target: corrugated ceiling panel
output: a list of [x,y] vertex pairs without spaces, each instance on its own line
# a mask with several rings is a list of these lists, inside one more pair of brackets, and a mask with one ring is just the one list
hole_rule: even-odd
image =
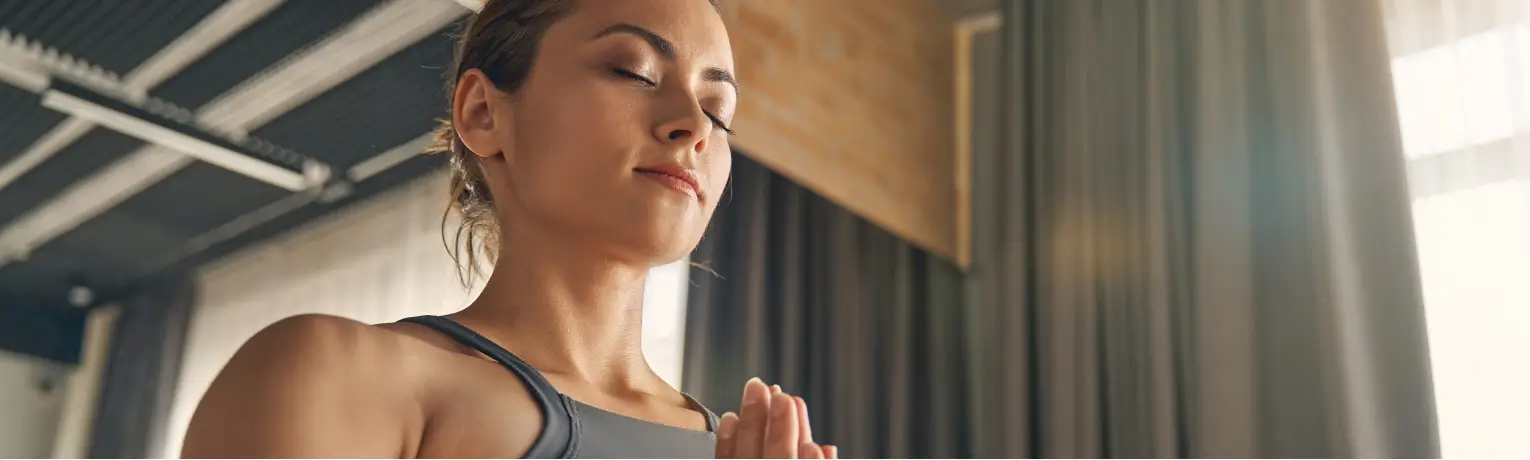
[[[63,120],[65,116],[60,113],[40,106],[40,95],[0,83],[0,164],[6,164],[22,153],[41,136]],[[0,188],[0,202],[5,199],[5,191]]]
[[26,212],[42,205],[75,182],[87,177],[145,144],[139,140],[108,129],[97,127],[0,191],[0,225],[7,225]]
[[[9,267],[0,268],[0,296],[8,292],[32,298],[47,297],[64,285],[52,280],[75,276],[88,281],[103,291],[104,297],[121,293],[112,291],[152,283],[156,278],[183,272],[301,227],[323,217],[350,207],[431,172],[440,171],[445,165],[445,158],[437,156],[419,156],[358,185],[352,195],[331,204],[314,203],[279,217],[205,250],[151,272],[133,271],[146,268],[151,261],[123,258],[127,253],[118,247],[98,243],[112,238],[114,229],[136,228],[151,232],[154,225],[141,221],[133,221],[131,216],[121,214],[101,219],[57,244],[39,250],[39,254],[50,259],[75,257],[82,258],[74,254],[86,254],[94,257],[104,251],[115,253],[111,268],[79,267],[50,267],[13,270]],[[157,236],[148,236],[145,241],[155,241],[155,246],[172,246]],[[20,283],[41,281],[35,289]],[[445,193],[443,189],[442,211],[446,209]],[[136,233],[128,237],[140,238]]]
[[67,305],[68,278],[54,275],[59,270],[52,270],[45,266],[30,261],[26,263],[11,263],[0,267],[0,302],[28,303],[38,305]]
[[[447,160],[441,156],[418,156],[357,185],[355,191],[344,199],[328,204],[315,203],[278,218],[165,269],[156,275],[181,272],[218,259],[231,253],[277,236],[376,196],[398,186],[430,173],[444,170]],[[446,210],[447,190],[442,190],[442,212]]]
[[60,280],[76,278],[95,288],[114,289],[134,284],[149,266],[159,262],[165,255],[181,249],[189,239],[287,195],[287,192],[204,163],[196,163],[36,249],[29,260],[0,268],[0,292],[14,292],[29,298],[47,297],[50,290],[60,289]]
[[206,0],[140,0],[130,1],[108,0],[0,0],[0,26],[116,73],[126,74],[219,7],[222,2]]
[[[285,191],[204,163],[196,163],[36,249],[29,260],[0,265],[0,298],[62,300],[71,278],[108,291],[138,283],[154,263],[185,248],[186,241],[290,195]],[[404,50],[251,134],[335,165],[337,172],[429,131],[446,111],[441,77],[452,58],[451,27]],[[0,25],[120,73],[130,70],[217,7],[219,2],[148,0],[136,2],[94,1],[0,0]],[[184,106],[197,107],[304,46],[317,42],[380,0],[292,0],[155,90],[156,95]],[[0,226],[41,205],[72,184],[144,145],[139,140],[99,127],[0,192]],[[416,157],[357,186],[354,194],[336,203],[309,205],[155,273],[170,273],[204,263],[304,224],[444,166],[444,157]],[[0,159],[9,159],[65,117],[39,106],[37,96],[14,88],[0,87]]]
[[200,161],[177,172],[77,228],[60,236],[36,251],[38,259],[93,260],[93,266],[79,268],[91,279],[106,286],[124,283],[168,254],[178,251],[191,239],[286,196],[289,192]]
[[453,59],[453,43],[447,32],[457,30],[453,25],[398,53],[352,79],[255,131],[254,135],[342,168],[348,167],[428,132],[435,127],[436,120],[445,116],[447,104],[443,87],[443,75]]
[[210,53],[152,91],[156,96],[184,107],[196,108],[201,106],[276,63],[290,54],[318,42],[381,2],[380,0],[288,0]]
[[290,194],[290,192],[207,163],[195,163],[157,183],[114,208],[108,213],[132,214],[136,219],[156,223],[156,227],[166,228],[189,237],[204,232]]
[[105,289],[127,285],[137,279],[132,269],[145,261],[134,257],[138,247],[172,247],[185,241],[183,237],[170,228],[158,227],[156,223],[123,213],[108,213],[91,220],[80,227],[35,250],[27,261],[9,263],[0,269],[0,292],[32,299],[53,299],[65,294],[70,280],[77,280],[87,286]]

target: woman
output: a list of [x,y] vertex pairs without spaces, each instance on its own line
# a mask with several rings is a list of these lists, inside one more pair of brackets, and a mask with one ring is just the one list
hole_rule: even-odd
[[728,138],[738,96],[729,41],[715,5],[699,0],[490,0],[462,36],[450,90],[452,119],[441,131],[439,152],[451,154],[454,203],[464,220],[457,234],[470,275],[477,266],[476,247],[495,265],[480,296],[462,312],[374,326],[319,314],[290,318],[266,328],[244,345],[214,382],[195,413],[183,450],[186,457],[721,457],[836,457],[833,448],[813,444],[804,402],[754,379],[745,385],[741,412],[720,419],[660,379],[645,362],[640,345],[643,284],[649,268],[680,259],[698,243],[727,182],[731,161]]

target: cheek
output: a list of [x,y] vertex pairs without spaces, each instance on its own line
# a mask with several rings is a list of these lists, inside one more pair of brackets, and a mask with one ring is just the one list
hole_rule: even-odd
[[541,101],[529,101],[517,111],[517,129],[512,173],[523,188],[534,188],[520,191],[529,199],[559,201],[547,204],[558,206],[570,199],[587,199],[604,192],[613,185],[613,179],[629,169],[630,155],[636,122],[635,112],[630,103],[623,103],[605,91],[585,91],[545,92],[540,94],[561,94],[556,98],[543,97]]
[[710,196],[720,196],[729,180],[732,162],[732,153],[727,144],[717,147],[718,153],[710,153],[701,157],[702,167],[711,179],[708,184]]
[[723,199],[727,184],[730,178],[731,168],[733,159],[731,151],[726,144],[717,148],[720,152],[714,153],[709,153],[700,157],[700,166],[708,179],[707,188],[708,196],[713,198],[706,202],[706,217],[708,221],[718,203]]

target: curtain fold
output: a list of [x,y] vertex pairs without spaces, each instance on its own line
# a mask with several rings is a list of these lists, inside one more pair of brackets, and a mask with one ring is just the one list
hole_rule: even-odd
[[1155,0],[1033,0],[1003,4],[999,149],[975,152],[973,292],[969,310],[975,411],[970,415],[974,453],[981,456],[1108,457],[1429,457],[1438,455],[1427,349],[1407,193],[1380,9],[1372,0]]
[[169,422],[190,315],[197,296],[195,285],[189,277],[177,277],[148,288],[117,304],[119,311],[111,341],[106,370],[101,378],[100,391],[88,452],[91,458],[161,458],[167,455],[164,441]]
[[922,251],[740,154],[736,156],[730,186],[692,260],[705,269],[693,269],[685,344],[684,389],[717,411],[737,411],[743,383],[755,375],[807,399],[817,440],[838,445],[844,455],[856,457],[961,457],[973,454],[965,437],[967,413],[962,276],[952,264]]

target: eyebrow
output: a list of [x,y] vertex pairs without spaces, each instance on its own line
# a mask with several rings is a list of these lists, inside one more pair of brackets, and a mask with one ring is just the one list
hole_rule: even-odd
[[[672,42],[657,34],[645,28],[627,23],[619,23],[606,28],[595,35],[592,40],[615,34],[622,33],[632,34],[644,39],[657,52],[665,59],[672,61],[676,59],[676,48]],[[738,90],[738,83],[731,72],[717,67],[711,67],[703,70],[703,77],[706,81],[727,83],[734,88],[736,94]]]

